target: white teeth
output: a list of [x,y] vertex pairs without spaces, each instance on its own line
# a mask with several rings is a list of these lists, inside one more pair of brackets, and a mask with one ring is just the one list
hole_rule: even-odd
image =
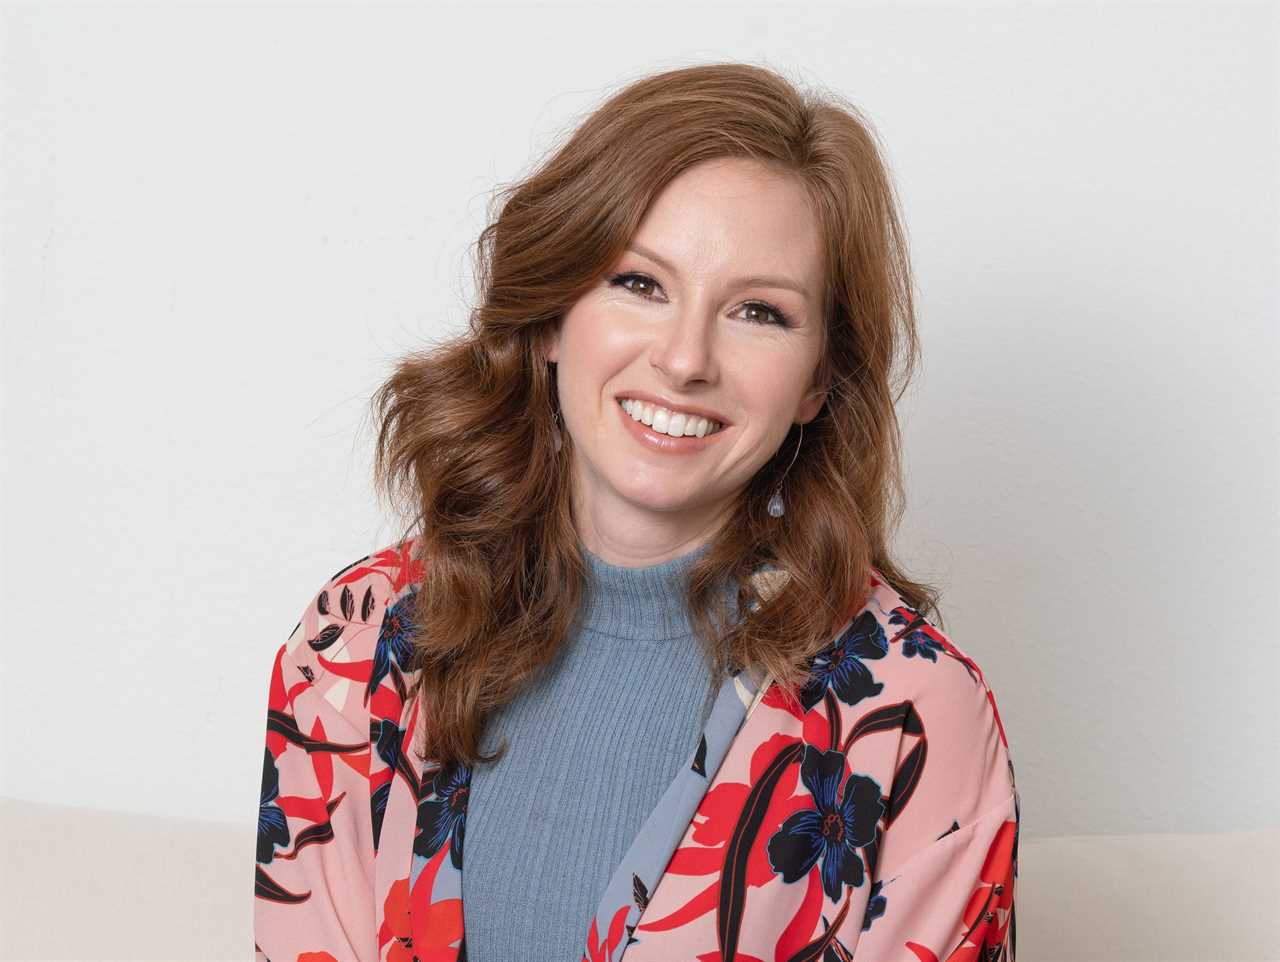
[[721,429],[720,422],[681,412],[673,412],[665,408],[633,399],[620,399],[619,403],[633,419],[652,427],[654,431],[675,437],[686,436],[704,437]]

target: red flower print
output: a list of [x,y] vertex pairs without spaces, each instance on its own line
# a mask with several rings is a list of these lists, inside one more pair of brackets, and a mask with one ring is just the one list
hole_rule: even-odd
[[[639,923],[640,930],[664,931],[682,926],[717,908],[727,848],[752,787],[779,754],[799,744],[799,739],[779,733],[759,745],[753,754],[750,766],[750,783],[721,782],[706,793],[693,819],[692,841],[699,844],[677,847],[665,871],[678,875],[714,876],[699,894],[667,916]],[[765,843],[791,814],[810,808],[813,800],[807,793],[795,794],[799,778],[799,766],[792,764],[783,772],[768,804],[757,838],[748,855],[746,882],[748,886],[761,887],[777,875],[769,861]]]

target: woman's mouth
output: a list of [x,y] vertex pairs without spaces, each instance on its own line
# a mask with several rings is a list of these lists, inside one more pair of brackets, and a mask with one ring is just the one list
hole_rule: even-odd
[[[696,417],[690,418],[677,412],[673,415],[668,410],[631,399],[617,399],[616,406],[625,427],[632,436],[651,449],[668,453],[695,453],[714,443],[725,431],[725,427],[716,422]],[[634,416],[652,412],[653,425],[646,424]],[[689,431],[691,422],[695,433],[675,435],[664,432],[675,430]],[[701,437],[696,434],[698,430],[704,431]]]

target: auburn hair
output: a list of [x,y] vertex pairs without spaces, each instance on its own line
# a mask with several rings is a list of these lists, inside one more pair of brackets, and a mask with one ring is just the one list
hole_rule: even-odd
[[[830,385],[824,406],[804,428],[798,455],[793,432],[743,490],[732,515],[692,570],[685,602],[716,688],[733,671],[750,669],[796,700],[816,654],[868,600],[873,576],[888,584],[920,615],[936,614],[937,590],[909,578],[890,558],[888,542],[904,510],[899,428],[895,407],[919,360],[910,264],[895,192],[876,134],[857,108],[837,95],[802,90],[770,68],[733,62],[694,65],[642,77],[607,98],[528,176],[499,188],[476,244],[477,303],[466,331],[402,358],[371,400],[377,427],[374,473],[379,492],[403,510],[423,565],[410,631],[421,727],[418,760],[470,765],[503,757],[506,744],[488,756],[480,753],[484,722],[550,662],[570,627],[585,587],[586,568],[571,510],[571,436],[555,448],[553,412],[559,409],[553,371],[542,350],[547,336],[570,307],[613,266],[660,190],[683,171],[711,159],[746,158],[796,178],[807,190],[825,238],[825,334],[815,383]],[[736,582],[740,617],[731,623],[721,605],[723,578]],[[785,516],[774,519],[765,506],[785,471]],[[774,591],[757,575],[763,570],[784,578],[787,590]]]

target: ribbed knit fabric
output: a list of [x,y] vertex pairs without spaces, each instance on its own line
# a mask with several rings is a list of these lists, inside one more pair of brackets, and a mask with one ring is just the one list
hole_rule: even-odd
[[[612,565],[584,549],[589,568],[587,590],[575,623],[548,672],[490,720],[481,745],[487,754],[505,739],[509,750],[501,761],[474,767],[469,795],[462,876],[467,962],[580,962],[592,916],[613,872],[644,821],[677,772],[694,751],[714,700],[701,650],[694,639],[682,595],[690,567],[709,547],[709,542],[681,556],[641,569]],[[731,616],[737,608],[729,595]]]

